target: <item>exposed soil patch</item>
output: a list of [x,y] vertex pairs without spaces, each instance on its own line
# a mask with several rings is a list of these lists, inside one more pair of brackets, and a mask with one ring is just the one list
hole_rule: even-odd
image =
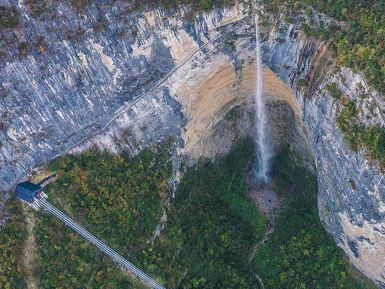
[[262,212],[269,215],[277,213],[276,212],[280,206],[280,200],[276,193],[270,184],[256,184],[249,187],[249,192],[251,200],[257,205]]
[[255,178],[253,171],[252,169],[247,177],[246,181],[248,193],[250,198],[258,207],[264,214],[267,214],[270,219],[275,219],[279,212],[280,207],[281,207],[284,196],[280,194],[277,194],[275,187],[275,183],[274,178],[267,183],[261,182]]
[[272,181],[268,183],[263,183],[256,181],[251,171],[247,179],[247,185],[250,198],[258,207],[261,211],[269,217],[269,221],[266,227],[262,240],[255,245],[249,258],[250,270],[253,275],[258,281],[263,289],[265,288],[263,281],[259,274],[255,272],[252,263],[256,253],[263,244],[268,240],[270,236],[274,231],[275,220],[278,215],[281,204],[282,198],[278,195],[274,189],[274,185]]
[[23,270],[25,274],[26,278],[27,289],[38,289],[37,282],[34,275],[34,257],[36,249],[34,231],[35,224],[35,220],[33,214],[26,205],[23,205],[23,213],[25,216],[26,225],[27,233],[27,238],[25,241],[23,249],[22,262]]

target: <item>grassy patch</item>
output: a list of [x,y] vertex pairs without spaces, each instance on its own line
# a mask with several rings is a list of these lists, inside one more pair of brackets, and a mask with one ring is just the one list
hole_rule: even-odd
[[287,149],[275,158],[274,168],[278,178],[279,190],[290,187],[295,192],[288,196],[282,212],[278,218],[274,232],[266,244],[257,252],[254,262],[257,271],[262,277],[267,288],[276,289],[280,288],[291,289],[301,289],[314,288],[321,289],[340,288],[353,289],[357,288],[368,289],[367,285],[372,283],[358,277],[352,273],[349,263],[341,250],[337,247],[332,238],[325,230],[319,219],[316,199],[317,187],[316,176],[294,163]]
[[5,207],[0,215],[0,220],[6,219],[6,222],[0,228],[0,289],[13,289],[26,288],[25,280],[23,274],[21,264],[23,242],[26,237],[26,228],[20,201],[13,198],[5,202]]

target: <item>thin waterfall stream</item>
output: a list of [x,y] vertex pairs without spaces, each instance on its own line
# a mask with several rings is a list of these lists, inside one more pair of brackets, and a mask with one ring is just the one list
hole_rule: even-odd
[[259,28],[258,24],[259,20],[258,16],[255,17],[256,35],[256,88],[254,97],[255,99],[255,123],[257,132],[255,140],[256,144],[257,166],[255,169],[256,176],[259,180],[263,182],[267,182],[269,178],[269,162],[272,154],[269,145],[269,141],[266,129],[267,125],[266,104],[263,95],[263,75],[262,66],[261,47],[259,33]]

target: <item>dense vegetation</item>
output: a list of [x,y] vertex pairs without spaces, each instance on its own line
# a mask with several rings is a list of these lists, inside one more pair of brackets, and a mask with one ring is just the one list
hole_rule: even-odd
[[[251,272],[256,271],[263,279],[267,289],[330,288],[368,289],[371,285],[361,286],[360,281],[353,279],[347,261],[319,221],[316,205],[316,179],[311,173],[294,164],[287,151],[282,152],[276,159],[274,167],[277,175],[276,186],[282,196],[289,194],[282,213],[278,219],[275,231],[268,242],[258,250],[252,265],[249,261],[254,246],[259,243],[266,229],[266,219],[247,197],[245,179],[249,171],[253,156],[253,146],[249,141],[243,141],[227,156],[217,160],[202,160],[195,166],[188,168],[182,179],[175,199],[167,207],[168,221],[160,236],[153,241],[147,242],[160,219],[159,207],[164,203],[164,195],[168,191],[165,181],[170,176],[167,150],[154,151],[148,149],[133,159],[104,153],[88,152],[78,157],[66,157],[53,164],[59,168],[59,179],[49,187],[50,198],[60,207],[65,210],[141,268],[156,278],[168,288],[183,288],[187,289],[202,288],[259,288],[259,284]],[[39,221],[36,231],[39,251],[37,273],[43,289],[66,288],[140,288],[140,284],[134,283],[94,248],[52,217],[45,214],[39,214]],[[143,224],[148,230],[137,230]],[[143,196],[147,196],[153,201],[147,202]],[[138,212],[137,219],[130,216]],[[121,190],[128,187],[133,189]]]
[[[154,243],[146,243],[160,218],[158,208],[162,203],[162,196],[167,190],[164,183],[169,176],[169,165],[166,152],[162,151],[157,154],[148,149],[133,159],[125,159],[120,156],[88,152],[79,157],[65,157],[52,165],[59,168],[59,179],[48,188],[50,199],[87,227],[144,270],[157,278],[169,288],[175,288],[179,283],[179,288],[254,288],[256,281],[249,273],[248,257],[254,244],[260,239],[264,231],[265,219],[248,199],[246,195],[245,179],[246,167],[250,162],[252,155],[252,148],[248,143],[244,143],[228,157],[218,162],[202,161],[196,166],[188,170],[181,183],[176,199],[169,210],[167,225],[162,234]],[[78,288],[86,283],[86,288],[130,288],[134,285],[92,247],[50,216],[39,214],[40,220],[36,231],[39,250],[38,269],[38,276],[42,281],[42,288],[55,288],[61,284],[62,288]],[[88,198],[89,192],[93,192],[92,196]],[[143,231],[137,229],[144,225]],[[128,188],[121,194],[122,188]],[[151,197],[155,193],[159,197]]]
[[266,289],[304,289],[311,288],[322,289],[339,288],[354,289],[358,288],[367,289],[376,287],[371,283],[355,277],[357,273],[353,272],[342,252],[335,244],[331,236],[327,234],[319,219],[316,200],[317,186],[316,177],[304,168],[296,165],[288,151],[286,149],[275,158],[274,169],[277,176],[277,190],[282,194],[286,194],[286,200],[281,213],[278,218],[274,232],[266,244],[258,250],[254,262],[257,270],[265,282]]
[[36,237],[37,251],[35,262],[36,263],[35,274],[39,283],[39,288],[44,289],[70,289],[77,288],[92,289],[96,288],[111,289],[141,289],[145,288],[130,278],[104,255],[60,221],[45,213],[40,213],[36,215],[38,220],[35,232]]
[[[79,156],[68,156],[58,159],[50,167],[58,170],[58,179],[47,187],[46,191],[55,205],[66,211],[76,220],[125,256],[129,256],[142,248],[152,236],[155,229],[160,220],[168,191],[167,181],[170,177],[171,167],[167,149],[158,150],[148,149],[133,158],[123,155],[114,155],[92,151],[86,152]],[[39,214],[39,221],[36,231],[39,257],[37,273],[43,288],[81,288],[130,288],[134,286],[129,279],[94,248],[58,221],[44,214]]]
[[25,288],[25,281],[23,277],[23,273],[20,260],[22,256],[22,248],[26,235],[26,230],[20,202],[13,198],[6,201],[3,211],[0,211],[0,222],[6,220],[4,224],[0,226],[0,289],[16,289]]
[[153,232],[161,217],[163,209],[163,202],[167,197],[169,191],[167,181],[171,175],[171,166],[167,149],[157,151],[148,149],[133,158],[123,155],[112,156],[111,154],[88,151],[79,156],[67,156],[56,161],[50,167],[58,167],[58,180],[48,186],[46,190],[49,195],[60,200],[65,208],[75,218],[99,236],[105,237],[108,242],[114,246],[123,247],[130,251],[130,244],[135,244],[135,247],[142,246],[152,236]]
[[[310,18],[312,14],[310,7],[335,19],[343,21],[346,25],[332,25],[328,28],[322,27],[316,27],[309,23],[304,24],[305,30],[315,36],[323,37],[326,40],[330,41],[330,47],[336,51],[340,64],[348,66],[355,70],[364,72],[369,82],[381,93],[385,93],[385,48],[384,44],[385,38],[385,2],[381,0],[338,0],[334,1],[316,0],[307,0],[303,1],[289,0],[285,1],[275,0],[264,1],[271,11],[277,12],[282,9],[288,15],[295,14],[299,11],[304,11]],[[298,21],[298,18],[291,18],[288,16],[288,20]]]
[[182,180],[171,210],[166,228],[155,244],[143,252],[141,263],[143,268],[154,274],[161,274],[167,288],[221,288],[256,288],[258,283],[250,272],[249,261],[253,246],[261,239],[265,230],[266,219],[248,199],[245,181],[248,167],[252,162],[253,149],[249,142],[241,142],[234,151],[227,156],[217,161],[203,160],[195,166],[188,169]]

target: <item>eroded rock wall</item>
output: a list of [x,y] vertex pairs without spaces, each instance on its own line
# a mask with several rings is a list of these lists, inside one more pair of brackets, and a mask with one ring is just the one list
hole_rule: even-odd
[[[217,9],[187,19],[183,9],[177,13],[155,10],[147,12],[133,12],[124,5],[92,5],[80,14],[74,11],[63,3],[58,5],[56,15],[32,17],[28,7],[18,2],[18,8],[22,17],[21,23],[15,31],[13,42],[30,41],[38,37],[43,46],[30,47],[26,55],[18,55],[12,41],[7,55],[3,57],[0,76],[3,95],[0,103],[1,125],[0,144],[0,190],[10,189],[34,168],[63,153],[81,151],[94,145],[112,151],[124,149],[134,154],[144,147],[163,140],[171,135],[180,140],[180,152],[195,160],[201,156],[210,156],[227,151],[231,146],[214,145],[207,149],[214,128],[233,107],[252,101],[255,87],[254,34],[249,7],[242,4],[229,8]],[[234,136],[225,140],[230,143]]]
[[[227,37],[226,30],[246,15],[242,5],[225,9],[218,9],[188,20],[182,16],[184,12],[171,14],[158,10],[147,12],[133,12],[123,2],[116,5],[91,5],[79,14],[64,3],[59,3],[54,15],[45,15],[35,18],[21,1],[16,4],[22,16],[21,23],[15,30],[2,32],[2,37],[9,45],[8,54],[2,56],[0,67],[1,92],[0,109],[1,120],[0,149],[0,190],[6,190],[22,179],[35,167],[48,161],[57,155],[70,151],[78,151],[94,144],[115,151],[121,146],[134,153],[145,146],[164,139],[170,135],[179,136],[185,123],[189,128],[192,117],[189,100],[181,94],[185,89],[181,80],[186,78],[194,83],[197,72],[225,66],[232,67],[232,52],[226,48],[223,38]],[[17,43],[32,42],[26,55],[19,55]],[[215,59],[215,64],[211,65],[210,59]],[[40,43],[34,43],[39,37]]]

